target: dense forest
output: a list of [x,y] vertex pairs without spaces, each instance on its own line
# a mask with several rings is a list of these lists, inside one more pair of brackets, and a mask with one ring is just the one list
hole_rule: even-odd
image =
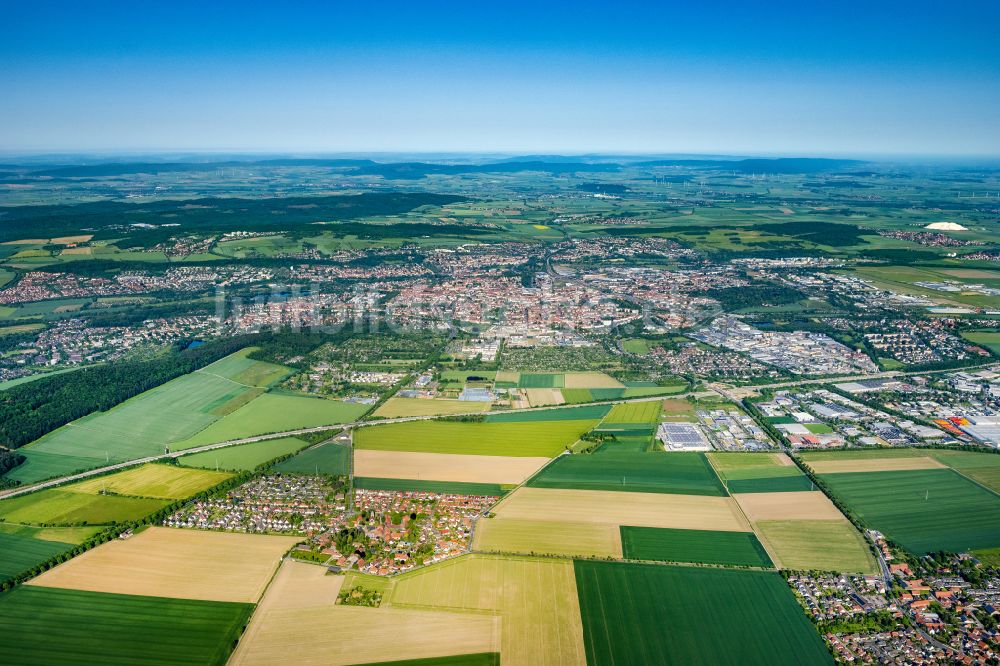
[[[351,195],[304,197],[278,197],[258,199],[206,198],[181,201],[161,200],[139,204],[116,201],[100,201],[71,205],[50,205],[5,207],[2,215],[4,223],[0,230],[0,241],[74,234],[85,230],[96,231],[96,238],[120,237],[124,228],[129,229],[129,236],[140,239],[145,235],[158,239],[178,234],[177,227],[163,229],[138,227],[134,225],[179,225],[182,231],[219,232],[237,229],[245,231],[287,231],[290,227],[322,221],[329,222],[381,215],[398,215],[425,205],[443,205],[466,200],[459,196],[423,193],[379,192]],[[362,225],[361,230],[370,234],[379,232],[375,225]],[[458,231],[465,228],[454,224]]]
[[796,289],[782,285],[758,284],[744,287],[731,287],[702,290],[694,293],[695,295],[711,298],[719,301],[723,309],[727,311],[735,311],[746,307],[786,305],[806,298],[806,294]]

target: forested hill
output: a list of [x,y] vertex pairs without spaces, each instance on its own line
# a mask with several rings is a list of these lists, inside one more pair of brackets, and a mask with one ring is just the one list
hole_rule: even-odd
[[176,231],[194,231],[205,232],[235,230],[250,231],[286,231],[298,225],[349,220],[373,216],[399,215],[426,205],[440,206],[467,200],[460,196],[426,193],[376,192],[363,194],[307,197],[275,197],[256,199],[232,198],[206,198],[186,200],[162,200],[139,203],[116,201],[103,201],[69,205],[53,205],[0,207],[0,242],[28,238],[49,238],[87,231],[120,236],[122,227],[139,232],[137,225],[158,226],[168,224]]

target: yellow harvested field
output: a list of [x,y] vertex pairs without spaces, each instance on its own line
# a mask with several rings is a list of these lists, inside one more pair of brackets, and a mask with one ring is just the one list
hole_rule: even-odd
[[619,526],[611,524],[494,518],[478,520],[472,549],[481,552],[556,555],[571,557],[605,557],[622,558],[622,549]]
[[21,239],[17,240],[2,242],[3,245],[23,245],[46,244],[48,241],[48,239]]
[[399,577],[390,596],[392,607],[409,606],[464,611],[474,617],[483,617],[473,613],[494,613],[502,617],[500,648],[502,665],[560,666],[564,664],[586,664],[581,618],[573,563],[569,561],[480,555],[474,554],[451,560]]
[[766,520],[847,520],[831,501],[821,491],[802,491],[796,492],[747,493],[732,495],[750,520],[754,522]]
[[358,449],[354,450],[354,472],[356,476],[365,477],[467,482],[499,484],[519,484],[551,460],[545,457],[515,457],[467,455]]
[[228,663],[233,666],[278,664],[291,661],[300,666],[330,666],[471,654],[500,651],[500,619],[493,615],[384,608],[370,608],[333,605],[327,601],[331,595],[335,598],[343,581],[343,576],[324,576],[325,569],[312,565],[285,561]]
[[93,253],[93,248],[89,247],[74,247],[70,248],[66,248],[61,251],[59,255],[89,255]]
[[152,527],[127,539],[108,542],[46,572],[28,583],[33,585],[113,593],[193,599],[257,603],[282,555],[301,539],[296,537],[238,534]]
[[565,401],[559,389],[549,388],[530,388],[524,390],[528,400],[529,406],[533,407],[564,404]]
[[93,234],[78,235],[58,237],[53,238],[49,241],[53,244],[72,244],[89,241],[93,238]]
[[564,374],[564,388],[623,388],[624,384],[606,374],[598,372],[569,372]]
[[915,470],[946,468],[947,466],[930,457],[897,457],[895,458],[877,458],[830,460],[818,460],[808,462],[809,467],[817,474],[848,472],[873,472]]
[[173,465],[155,464],[150,463],[107,476],[99,477],[73,484],[64,488],[73,492],[92,493],[110,492],[115,494],[164,499],[184,499],[217,485],[223,481],[232,477],[233,473],[177,467]]
[[487,402],[463,401],[446,399],[409,398],[393,397],[388,400],[373,413],[374,416],[389,418],[412,416],[430,416],[460,414],[464,414],[489,411],[491,405]]
[[497,516],[504,519],[532,520],[543,516],[550,521],[563,522],[579,522],[667,528],[736,531],[749,531],[749,526],[732,498],[727,497],[605,491],[573,490],[521,487],[500,502],[494,510]]

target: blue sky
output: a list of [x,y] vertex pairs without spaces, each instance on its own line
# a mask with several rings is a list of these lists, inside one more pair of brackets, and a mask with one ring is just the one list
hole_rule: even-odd
[[0,2],[0,151],[299,151],[683,152],[818,155],[1000,155],[1000,2],[693,2],[677,3],[517,2],[238,2]]

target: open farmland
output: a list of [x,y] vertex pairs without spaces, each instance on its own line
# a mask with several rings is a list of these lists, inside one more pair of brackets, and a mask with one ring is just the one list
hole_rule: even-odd
[[934,457],[963,475],[970,478],[995,492],[1000,493],[1000,455],[988,453],[957,451],[939,451],[931,452]]
[[529,410],[490,413],[485,415],[484,421],[489,423],[551,422],[560,421],[592,421],[596,422],[603,418],[610,411],[611,407],[607,405],[592,405],[588,406],[568,407],[555,409]]
[[[110,462],[121,462],[131,459],[161,454],[171,444],[188,438],[218,419],[213,406],[234,399],[250,389],[234,381],[206,371],[198,371],[173,380],[139,395],[106,412],[97,412],[72,422],[20,450],[29,459],[9,474],[9,478],[28,483],[52,476],[66,474],[82,469],[98,467]],[[33,465],[33,458],[41,453],[40,465]],[[212,369],[214,363],[202,370]]]
[[370,663],[482,653],[499,652],[499,622],[492,616],[422,610],[378,609],[333,605],[345,577],[327,575],[324,567],[286,560],[270,585],[230,663],[235,665],[272,664],[285,661],[290,651],[295,654],[295,663],[305,666]]
[[541,467],[549,462],[549,458],[531,457],[525,458],[502,456],[483,456],[373,450],[357,450],[354,455],[354,472],[357,476],[368,477],[467,482],[494,484],[519,484]]
[[373,416],[389,418],[412,416],[439,416],[457,414],[465,414],[490,411],[490,403],[484,402],[465,401],[446,399],[431,399],[396,397],[392,397],[384,403],[374,412]]
[[33,567],[55,556],[73,549],[75,544],[52,540],[35,538],[29,535],[15,534],[0,531],[0,582],[19,575],[29,570]]
[[796,570],[821,570],[843,572],[872,573],[877,570],[876,562],[865,539],[848,520],[765,520],[756,522],[754,526],[761,539],[779,559],[781,568]]
[[194,469],[187,469],[171,465],[150,463],[108,476],[101,476],[70,485],[74,492],[93,493],[105,493],[162,499],[183,499],[217,485],[233,475],[229,473]]
[[528,486],[542,488],[559,488],[589,490],[618,490],[636,492],[674,493],[696,495],[725,495],[725,490],[702,453],[648,453],[614,452],[614,445],[608,445],[609,451],[600,455],[588,455],[584,454],[559,457],[529,482]]
[[933,469],[944,469],[946,466],[934,458],[913,456],[908,457],[852,459],[836,460],[818,460],[807,463],[815,474],[824,474],[846,472],[870,472]]
[[140,663],[158,665],[187,663],[222,666],[253,609],[253,605],[103,593],[32,586],[21,586],[0,597],[0,614],[4,619],[5,630],[0,633],[0,650],[5,662],[13,664],[105,664],[129,666]]
[[785,454],[765,453],[734,453],[712,452],[707,456],[720,477],[724,480],[726,488],[732,493],[779,492],[789,492],[815,490],[811,481]]
[[31,585],[114,593],[139,593],[151,596],[167,596],[181,598],[255,603],[263,592],[281,556],[300,539],[293,537],[238,534],[151,527],[125,540],[108,542],[46,572],[31,581]]
[[923,470],[826,474],[820,477],[844,504],[869,525],[911,552],[918,554],[943,550],[954,552],[1000,547],[1000,497],[949,469]]
[[494,511],[499,518],[534,520],[544,516],[545,520],[672,528],[747,531],[749,527],[732,498],[715,496],[558,489],[520,487],[498,504]]
[[623,554],[626,559],[747,566],[770,567],[772,562],[755,535],[751,532],[670,529],[623,526],[620,528]]
[[531,373],[521,372],[518,382],[518,388],[534,389],[537,388],[564,388],[564,375],[560,373]]
[[268,392],[258,396],[248,403],[179,444],[180,449],[276,432],[344,423],[355,420],[368,410],[370,406],[302,395]]
[[0,518],[10,523],[22,523],[40,525],[101,525],[138,520],[168,505],[168,500],[75,492],[71,490],[73,485],[57,488],[47,489],[13,498],[0,500]]
[[571,557],[622,557],[622,546],[618,526],[610,524],[575,522],[564,522],[545,520],[540,516],[539,520],[508,519],[504,518],[480,519],[476,525],[473,550],[481,552],[557,555]]
[[783,579],[777,573],[673,566],[577,561],[575,566],[588,664],[733,664],[766,666],[834,663],[819,636],[802,611]]
[[610,429],[623,427],[629,425],[648,424],[655,425],[659,422],[661,405],[661,401],[650,401],[614,404],[605,418],[602,427]]
[[843,520],[844,517],[832,502],[821,491],[804,491],[792,493],[752,493],[733,495],[750,520]]
[[300,452],[276,465],[275,471],[286,473],[309,474],[325,474],[337,476],[347,475],[350,467],[351,448],[345,445],[332,443],[323,443]]
[[581,631],[580,616],[573,565],[570,561],[478,555],[473,554],[400,576],[391,594],[392,607],[438,608],[445,610],[495,613],[502,618],[500,648],[503,665],[557,665],[586,663]]
[[358,428],[354,435],[354,445],[358,449],[523,457],[555,456],[595,425],[597,421],[557,421],[493,422],[477,423],[438,421],[416,421]]
[[250,471],[262,464],[279,457],[297,452],[309,444],[305,441],[291,437],[256,442],[183,456],[177,459],[178,463],[183,466],[204,469],[236,471]]
[[570,389],[575,389],[624,388],[624,384],[604,373],[594,372],[569,372],[564,374],[564,387]]

